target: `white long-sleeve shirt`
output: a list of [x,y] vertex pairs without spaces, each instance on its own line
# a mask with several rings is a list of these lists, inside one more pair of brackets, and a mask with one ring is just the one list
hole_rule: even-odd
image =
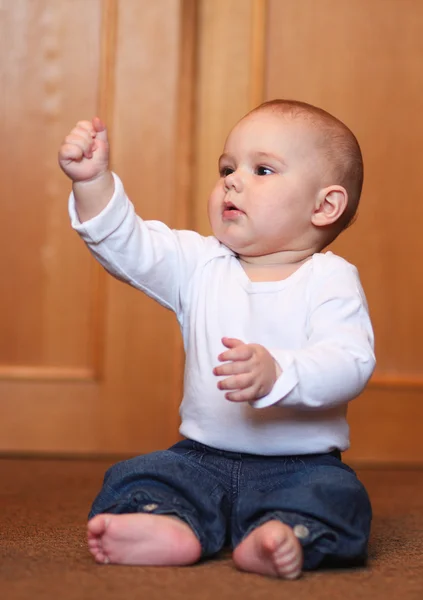
[[[107,207],[96,217],[81,224],[76,213],[74,197],[71,193],[69,208],[72,225],[98,260],[111,274],[144,292],[175,313],[181,328],[186,355],[184,393],[180,409],[182,421],[180,431],[184,436],[219,449],[266,455],[288,455],[326,452],[336,448],[344,451],[349,445],[349,431],[346,419],[347,403],[363,390],[374,369],[373,333],[365,298],[356,268],[331,252],[317,253],[286,279],[274,282],[251,282],[234,253],[212,236],[204,237],[193,231],[176,231],[157,221],[143,221],[135,212],[118,178],[115,174],[115,192]],[[218,378],[211,372],[218,363],[217,357],[223,350],[222,337],[238,338],[244,342],[261,344],[271,353],[282,369],[282,373],[268,395],[250,403],[229,402],[217,387]]]

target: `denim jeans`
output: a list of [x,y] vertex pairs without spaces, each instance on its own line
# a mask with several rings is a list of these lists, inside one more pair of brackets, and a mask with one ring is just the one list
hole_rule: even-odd
[[343,463],[338,452],[296,456],[263,456],[218,450],[190,440],[183,440],[167,450],[140,456],[114,464],[106,473],[102,489],[93,504],[89,517],[102,513],[145,513],[177,516],[189,525],[202,545],[202,557],[212,556],[229,544],[233,549],[255,528],[270,520],[278,520],[292,527],[302,545],[304,554],[304,570],[326,565],[342,566],[362,564],[366,561],[371,519],[371,506],[367,493],[352,469]]

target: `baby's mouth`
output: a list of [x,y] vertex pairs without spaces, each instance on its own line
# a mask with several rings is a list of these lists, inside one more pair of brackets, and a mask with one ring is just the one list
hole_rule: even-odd
[[235,204],[230,201],[226,201],[228,202],[225,202],[223,208],[223,212],[224,214],[231,213],[242,213],[244,212],[235,205]]
[[236,205],[229,201],[230,202],[225,202],[223,208],[222,216],[224,220],[235,220],[239,217],[244,214],[242,210],[239,209]]

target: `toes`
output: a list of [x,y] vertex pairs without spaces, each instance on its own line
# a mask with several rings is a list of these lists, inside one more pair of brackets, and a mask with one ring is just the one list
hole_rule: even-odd
[[97,563],[102,564],[108,564],[111,562],[109,557],[108,555],[104,553],[103,549],[100,547],[96,547],[98,548],[90,548],[89,550],[92,555]]
[[94,536],[100,536],[105,532],[109,525],[110,521],[110,517],[103,515],[97,515],[90,520],[87,525],[88,530],[88,534]]
[[87,531],[87,539],[89,552],[91,553],[97,563],[104,564],[108,564],[111,562],[103,547],[103,537],[110,522],[110,518],[106,517],[102,515],[98,515],[88,522]]
[[301,569],[300,562],[298,557],[290,557],[289,559],[282,561],[275,561],[274,564],[275,570],[279,577],[290,579],[294,579],[298,577],[301,573]]
[[272,555],[278,552],[284,545],[286,540],[282,537],[281,539],[279,536],[269,536],[268,538],[264,538],[262,542],[262,547],[265,552]]
[[101,553],[94,555],[94,557],[96,562],[100,564],[106,564],[104,565],[110,564],[110,560],[108,556]]
[[88,546],[91,552],[92,551],[93,551],[99,548],[100,548],[100,543],[99,545],[98,539],[94,538],[89,538],[88,541]]
[[298,579],[301,575],[301,569],[296,569],[292,571],[285,571],[279,575],[281,576],[281,577],[288,580],[293,580]]
[[279,576],[288,579],[295,579],[301,575],[302,559],[297,548],[293,547],[286,550],[287,551],[275,553],[273,557],[275,568]]

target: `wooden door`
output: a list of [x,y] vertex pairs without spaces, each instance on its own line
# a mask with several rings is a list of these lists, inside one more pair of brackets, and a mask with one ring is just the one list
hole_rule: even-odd
[[421,68],[423,5],[415,0],[157,0],[0,0],[0,58],[1,204],[2,208],[0,326],[0,451],[95,452],[140,452],[166,446],[176,438],[183,358],[179,333],[172,314],[102,272],[69,227],[66,206],[69,184],[56,165],[57,146],[74,121],[99,113],[107,120],[112,140],[112,160],[142,216],[209,233],[205,201],[217,174],[216,163],[226,135],[235,121],[263,99],[293,97],[317,104],[339,116],[355,131],[362,145],[366,174],[359,221],[334,244],[334,249],[359,266],[376,332],[377,370],[367,391],[351,405],[352,448],[349,459],[357,463],[423,463],[423,443],[419,433],[423,415],[422,287],[419,266],[422,244],[423,210],[420,195],[423,72]]
[[295,97],[322,106],[346,122],[356,134],[361,144],[365,163],[365,181],[358,221],[336,241],[333,249],[358,266],[369,303],[376,336],[377,369],[368,389],[359,400],[352,403],[349,416],[352,429],[351,458],[355,460],[423,463],[423,439],[420,432],[423,421],[423,322],[421,314],[423,299],[423,275],[419,267],[423,254],[423,205],[421,198],[423,119],[421,108],[423,89],[422,57],[423,53],[423,4],[414,0],[318,0],[270,0],[268,6],[268,26],[265,97]]
[[198,107],[196,145],[199,163],[196,202],[196,225],[204,232],[209,231],[203,197],[217,171],[210,154],[218,156],[228,130],[246,112],[261,101],[279,97],[299,99],[325,108],[346,122],[356,134],[362,146],[365,165],[365,184],[357,222],[335,242],[333,249],[358,266],[369,303],[376,336],[377,369],[366,392],[349,406],[352,446],[347,458],[357,464],[388,463],[423,464],[423,438],[420,433],[423,416],[423,277],[420,265],[423,254],[423,203],[421,199],[423,120],[421,108],[423,93],[423,2],[412,0],[201,0],[200,12]]
[[178,328],[172,314],[103,272],[70,227],[66,206],[71,184],[57,167],[57,150],[62,139],[75,122],[99,114],[108,124],[112,145],[112,166],[121,176],[141,216],[160,219],[175,227],[187,227],[188,188],[187,183],[191,110],[193,2],[133,0],[0,0],[0,59],[1,205],[2,211],[0,325],[0,451],[72,453],[143,452],[167,446],[177,438],[178,408],[181,393],[182,351]]

